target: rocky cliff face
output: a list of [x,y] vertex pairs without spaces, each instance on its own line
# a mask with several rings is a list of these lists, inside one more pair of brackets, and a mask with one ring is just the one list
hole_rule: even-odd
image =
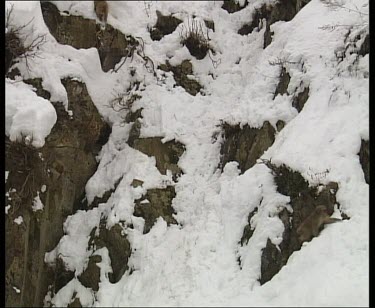
[[[101,118],[88,93],[86,87],[83,83],[69,79],[61,80],[68,93],[69,106],[74,115],[69,116],[62,105],[57,102],[54,106],[59,117],[43,148],[36,149],[21,143],[13,143],[6,139],[6,168],[9,172],[6,188],[8,195],[7,203],[10,207],[6,220],[6,302],[7,306],[41,306],[49,285],[63,285],[55,270],[47,267],[44,261],[44,254],[53,249],[63,234],[63,223],[66,217],[79,208],[84,195],[84,190],[86,183],[96,170],[97,166],[96,156],[110,134],[111,129]],[[26,81],[38,89],[37,93],[48,98],[49,94],[40,87],[41,81],[36,79]],[[45,207],[41,210],[33,211],[32,206],[37,197]],[[14,219],[20,216],[24,219],[20,224],[15,224]]]
[[[98,167],[96,156],[109,137],[111,129],[102,119],[91,99],[84,83],[68,78],[61,80],[68,94],[69,107],[73,115],[68,114],[60,103],[53,103],[59,118],[43,148],[36,149],[21,143],[13,143],[6,139],[6,170],[10,171],[6,184],[8,213],[6,217],[6,306],[41,306],[48,291],[55,293],[74,278],[75,274],[66,269],[61,259],[57,257],[55,267],[47,267],[44,261],[45,253],[54,249],[63,235],[63,224],[66,218],[80,209],[88,209],[85,199],[85,185]],[[278,193],[290,197],[291,212],[284,208],[278,215],[284,226],[283,240],[278,247],[268,240],[261,257],[261,284],[266,283],[279,272],[293,252],[302,248],[297,238],[296,230],[318,205],[324,204],[331,215],[337,202],[336,195],[339,188],[338,183],[331,182],[326,185],[312,186],[297,172],[284,165],[277,166],[268,161],[263,161],[273,174]],[[155,159],[156,166],[162,176],[171,171],[174,183],[164,188],[151,188],[140,198],[134,201],[134,216],[143,218],[145,222],[143,233],[149,233],[158,217],[162,217],[169,225],[178,223],[174,216],[176,212],[172,205],[176,193],[174,185],[183,173],[179,165],[180,158],[186,149],[183,144],[175,140],[163,143],[161,137],[140,138],[142,108],[126,116],[126,124],[132,124],[127,142],[129,146]],[[64,16],[51,2],[41,2],[45,22],[51,33],[59,43],[71,45],[75,48],[98,48],[103,72],[113,70],[123,57],[131,56],[138,43],[133,37],[127,36],[108,25],[106,30],[99,32],[95,21],[77,16]],[[222,140],[219,167],[222,172],[227,162],[237,161],[241,175],[254,166],[262,155],[274,143],[276,134],[287,124],[279,120],[274,128],[267,120],[259,128],[223,123],[221,127]],[[112,269],[108,279],[112,283],[117,283],[129,268],[127,263],[132,251],[130,243],[122,231],[122,221],[108,229],[104,218],[98,227],[92,228],[89,244],[94,253],[87,259],[87,267],[77,278],[83,286],[90,288],[95,292],[99,290],[101,256],[94,254],[100,248],[107,247]],[[261,20],[266,19],[266,31],[264,35],[264,49],[273,41],[270,25],[280,20],[289,21],[309,0],[294,1],[280,1],[273,6],[263,6],[255,12],[251,23],[244,25],[237,33],[245,35],[258,28]],[[167,62],[158,67],[165,72],[172,72],[177,85],[183,87],[190,95],[196,96],[203,87],[188,76],[194,74],[190,60],[184,60],[180,65],[174,66]],[[295,94],[287,91],[291,78],[285,67],[280,67],[279,81],[276,86],[274,95],[293,94],[292,105],[300,112],[308,98],[310,90],[308,85]],[[172,16],[164,16],[157,12],[158,20],[151,32],[151,38],[158,41],[175,30],[182,21]],[[366,182],[369,183],[369,141],[362,140],[359,156]],[[251,225],[251,219],[262,205],[261,203],[250,213],[239,245],[246,246],[256,227]],[[233,0],[224,2],[222,8],[232,14],[249,5],[247,0],[242,7]],[[43,89],[40,78],[25,81],[35,87],[38,95],[50,99],[49,93]],[[91,209],[108,200],[117,186],[89,205]],[[73,295],[70,306],[81,307],[80,300]],[[368,53],[369,40],[367,36],[360,53]],[[32,205],[39,200],[44,206],[43,210],[33,210]],[[141,178],[132,181],[132,187],[142,186],[143,182]],[[343,214],[342,219],[349,219]]]

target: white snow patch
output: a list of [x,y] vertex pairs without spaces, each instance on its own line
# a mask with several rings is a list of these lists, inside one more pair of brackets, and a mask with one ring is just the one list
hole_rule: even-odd
[[23,223],[23,217],[22,216],[18,216],[18,217],[14,219],[14,222],[19,225]]
[[23,141],[30,143],[35,147],[43,147],[46,138],[57,120],[56,111],[49,101],[36,95],[31,86],[27,85],[21,81],[16,82],[6,79],[6,97],[5,101],[6,111],[6,117],[5,121],[6,129],[5,133],[9,137],[11,141]]

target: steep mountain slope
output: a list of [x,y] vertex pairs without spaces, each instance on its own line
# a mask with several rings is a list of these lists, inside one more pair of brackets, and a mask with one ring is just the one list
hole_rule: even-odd
[[[61,231],[61,238],[41,253],[52,274],[40,291],[45,305],[120,306],[340,306],[368,306],[369,191],[368,176],[369,105],[368,2],[363,0],[323,1],[289,1],[257,0],[243,1],[172,2],[168,1],[108,1],[109,12],[107,29],[98,32],[92,1],[60,1],[19,3],[7,0],[8,7],[13,4],[13,24],[21,26],[33,18],[32,27],[23,28],[29,39],[45,33],[46,41],[40,48],[40,57],[19,60],[11,69],[19,69],[19,76],[6,78],[7,134],[12,141],[37,133],[37,142],[31,144],[43,149],[50,144],[48,136],[63,115],[51,109],[47,111],[49,120],[36,126],[17,126],[17,112],[25,108],[16,97],[17,81],[33,103],[65,107],[61,112],[86,124],[76,129],[84,132],[82,140],[92,139],[93,149],[82,147],[97,158],[97,168],[85,185],[85,194],[76,196]],[[306,243],[299,243],[297,229],[320,203],[325,205],[329,213],[343,221],[325,226],[319,235]],[[95,114],[91,107],[74,109],[80,103],[83,85],[69,88],[66,80],[84,85],[90,98],[101,116],[112,129],[109,137],[96,115],[92,123],[81,114]],[[40,87],[51,94],[37,102],[32,91],[22,80],[34,80],[42,78]],[[13,286],[23,294],[26,288],[9,280],[9,293]],[[84,158],[70,163],[73,170],[87,162]]]

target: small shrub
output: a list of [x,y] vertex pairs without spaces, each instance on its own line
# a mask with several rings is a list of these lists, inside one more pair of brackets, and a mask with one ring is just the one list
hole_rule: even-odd
[[[6,28],[5,41],[5,55],[6,60],[5,73],[7,73],[9,69],[14,63],[16,58],[25,58],[27,68],[29,68],[27,59],[37,56],[40,46],[45,43],[45,35],[39,35],[33,39],[30,43],[26,43],[28,36],[21,34],[22,30],[29,26],[33,19],[32,19],[27,23],[22,26],[12,26],[13,8],[13,4],[6,12],[6,17],[5,24]],[[29,32],[32,33],[32,31]]]
[[188,22],[188,26],[186,28],[183,24],[180,36],[182,45],[186,46],[192,56],[199,60],[203,59],[207,54],[209,50],[213,50],[210,46],[209,41],[208,31],[204,34],[202,23],[196,20],[192,20],[191,22]]

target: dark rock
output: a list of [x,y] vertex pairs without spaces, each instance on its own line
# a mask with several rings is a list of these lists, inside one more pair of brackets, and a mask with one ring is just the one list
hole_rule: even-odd
[[73,308],[81,308],[82,306],[82,305],[79,298],[75,297],[73,301],[69,304],[68,305],[67,307],[71,308],[75,307]]
[[[72,278],[72,273],[66,271],[57,258],[57,267],[48,267],[44,262],[44,254],[55,248],[63,234],[63,223],[68,215],[73,213],[75,204],[81,200],[88,179],[93,175],[97,168],[96,156],[102,144],[106,142],[103,132],[111,131],[109,126],[103,121],[91,99],[84,84],[70,79],[66,79],[62,81],[68,93],[69,107],[73,112],[73,117],[69,116],[61,103],[54,103],[57,114],[57,121],[50,133],[43,148],[37,149],[19,142],[11,142],[6,137],[6,168],[9,172],[6,188],[7,192],[14,188],[16,191],[11,193],[12,200],[7,202],[11,207],[6,219],[6,264],[5,268],[7,297],[6,306],[41,306],[49,286],[53,284],[55,293]],[[39,195],[44,207],[43,211],[33,212],[30,205],[41,189],[42,185],[46,185],[47,190]],[[41,80],[28,80],[37,90],[37,94],[48,95],[41,87]],[[24,222],[19,226],[13,222],[14,218],[22,215]],[[15,285],[21,290],[20,294],[15,293],[11,286]]]
[[159,41],[163,37],[166,35],[173,33],[179,24],[183,21],[171,15],[167,16],[162,15],[160,11],[156,10],[157,18],[157,22],[150,32],[151,39]]
[[138,118],[134,121],[134,122],[130,130],[129,135],[127,142],[129,145],[129,146],[133,147],[134,143],[135,140],[139,139],[140,135],[141,125],[141,123]]
[[230,13],[234,13],[239,11],[246,7],[248,5],[248,1],[246,0],[244,6],[242,6],[234,0],[224,0],[224,2],[222,6],[222,8]]
[[278,132],[279,132],[285,127],[286,123],[284,121],[280,120],[279,119],[276,123],[276,127]]
[[368,33],[367,33],[365,38],[358,52],[358,55],[365,56],[367,54],[369,54],[370,50],[370,37]]
[[302,92],[298,93],[298,95],[295,95],[292,101],[292,106],[298,110],[300,113],[309,97],[309,87],[305,87]]
[[180,65],[175,66],[171,66],[168,61],[164,64],[160,65],[159,68],[167,72],[172,71],[174,75],[174,78],[176,82],[176,85],[183,87],[188,93],[194,96],[201,91],[202,87],[196,80],[192,79],[191,79],[186,75],[192,75],[193,73],[192,65],[190,61],[188,60],[183,60]]
[[307,4],[311,0],[280,0],[273,5],[265,4],[259,8],[255,9],[254,13],[253,13],[251,22],[242,26],[237,32],[242,35],[246,35],[250,33],[255,29],[259,30],[258,26],[263,19],[265,19],[266,25],[266,30],[264,34],[264,50],[272,41],[272,36],[273,34],[270,29],[270,26],[274,23],[278,21],[291,21],[301,8]]
[[18,68],[16,67],[10,70],[10,71],[6,73],[6,78],[8,78],[14,80],[16,80],[14,79],[18,76],[21,76],[21,74]]
[[282,67],[281,70],[280,75],[280,79],[274,94],[273,100],[279,93],[280,95],[287,94],[287,95],[289,94],[287,90],[289,85],[290,80],[291,78],[285,67]]
[[248,218],[248,223],[245,227],[240,241],[241,245],[242,246],[247,245],[247,244],[249,240],[252,236],[254,232],[255,228],[251,226],[251,220],[254,215],[258,212],[258,207],[256,207],[253,211],[249,213]]
[[143,108],[139,108],[141,109],[138,109],[134,112],[130,112],[126,115],[125,119],[125,123],[129,123],[134,122],[139,118],[142,118],[142,112]]
[[35,79],[31,79],[23,80],[24,83],[32,85],[36,90],[36,94],[41,97],[46,98],[44,99],[50,100],[51,95],[50,94],[50,93],[43,88],[42,83],[42,78],[33,78]]
[[207,28],[211,29],[211,30],[215,31],[215,26],[214,21],[210,20],[204,20],[204,22]]
[[17,62],[17,58],[18,58],[23,55],[27,52],[27,50],[24,46],[24,39],[21,40],[21,39],[16,31],[9,30],[5,35],[5,74],[7,74],[10,68]]
[[78,278],[78,279],[82,284],[84,286],[88,288],[90,288],[94,291],[98,291],[99,289],[100,275],[100,267],[97,266],[97,263],[100,263],[102,260],[101,256],[97,255],[93,255],[89,257],[88,267],[87,265],[87,267],[84,271]]
[[94,47],[98,49],[101,65],[104,73],[114,68],[117,63],[124,57],[130,56],[130,51],[134,46],[138,45],[138,41],[130,36],[126,36],[118,30],[107,24],[104,31],[100,31],[100,25],[97,25],[95,19],[86,19],[80,16],[72,16],[74,15],[62,16],[56,6],[52,2],[42,1],[41,6],[44,20],[51,33],[60,44],[66,44],[78,49],[85,48],[85,49]]
[[111,283],[115,283],[119,281],[122,277],[128,268],[128,260],[131,254],[131,249],[129,241],[127,239],[126,235],[123,235],[123,231],[122,227],[118,224],[114,226],[109,230],[106,228],[105,224],[101,224],[100,228],[99,237],[96,241],[97,248],[107,247],[111,261],[112,270],[113,272],[108,275]]
[[[134,216],[141,217],[145,218],[145,223],[143,233],[145,234],[149,232],[156,221],[157,217],[162,217],[166,221],[168,225],[173,224],[177,224],[176,220],[174,219],[173,214],[176,214],[172,206],[172,201],[176,195],[175,190],[173,186],[169,186],[163,189],[148,189],[146,195],[139,199],[135,201],[136,204],[134,208]],[[145,200],[149,200],[146,204],[141,202]]]
[[265,5],[264,4],[261,8],[257,9],[255,9],[252,15],[252,22],[244,25],[238,30],[238,34],[245,35],[249,34],[255,29],[260,30],[259,25],[263,26],[262,25],[262,20],[267,17],[270,13],[271,9],[269,6]]
[[222,124],[224,141],[221,147],[220,155],[221,153],[220,166],[221,170],[223,170],[226,163],[230,161],[238,161],[241,173],[243,173],[254,165],[259,157],[274,143],[275,130],[267,120],[261,128],[252,128],[246,124],[241,130],[240,125],[232,126],[226,123]]
[[131,186],[135,188],[143,185],[144,182],[142,180],[134,179],[133,180],[131,184]]
[[182,41],[182,45],[186,46],[192,56],[193,56],[197,59],[200,60],[204,59],[209,51],[210,50],[212,50],[209,43],[209,39],[204,36],[203,32],[198,32],[190,31]]
[[[260,283],[263,284],[272,279],[287,262],[288,259],[293,252],[301,248],[301,244],[298,239],[296,231],[300,225],[314,210],[319,205],[325,205],[330,216],[333,212],[335,203],[339,208],[339,205],[336,199],[336,194],[338,190],[338,184],[334,182],[330,182],[325,186],[309,186],[308,182],[297,172],[292,170],[284,165],[278,167],[267,161],[266,164],[272,171],[277,187],[277,191],[284,195],[290,196],[290,204],[293,210],[293,214],[284,209],[280,212],[279,216],[284,225],[283,239],[279,246],[279,250],[269,239],[262,252],[261,263],[261,274]],[[342,213],[342,219],[349,219],[346,215]],[[325,175],[316,175],[320,177]]]
[[368,140],[366,141],[362,139],[361,142],[360,152],[358,153],[360,162],[364,175],[365,180],[368,185],[370,180],[369,178],[370,174],[369,160],[370,158],[369,151],[370,151],[369,146],[369,142]]
[[170,170],[175,178],[181,174],[182,172],[178,166],[178,162],[180,157],[183,153],[185,149],[184,145],[174,140],[163,143],[161,142],[162,138],[160,137],[151,137],[149,138],[141,138],[135,139],[131,146],[136,149],[149,156],[154,156],[156,160],[156,166],[160,173],[165,175],[168,169]]

